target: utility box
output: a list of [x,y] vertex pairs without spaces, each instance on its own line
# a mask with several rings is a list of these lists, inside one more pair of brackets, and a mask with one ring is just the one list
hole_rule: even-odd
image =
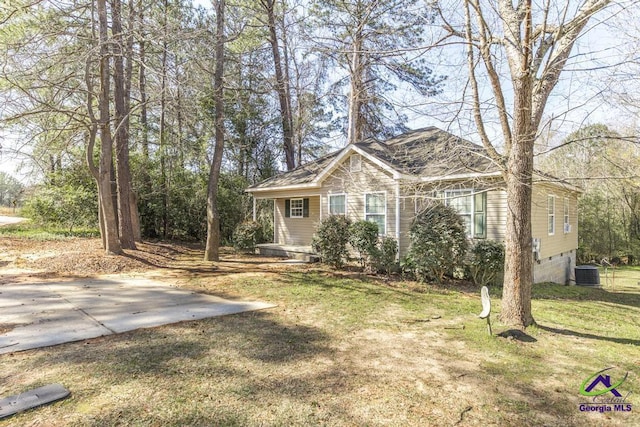
[[600,286],[599,270],[594,266],[585,265],[581,266],[575,266],[575,277],[576,285],[587,286]]

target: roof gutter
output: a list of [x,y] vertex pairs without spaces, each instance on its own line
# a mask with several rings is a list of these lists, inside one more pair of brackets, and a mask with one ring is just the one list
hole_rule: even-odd
[[282,191],[304,189],[317,188],[321,187],[320,183],[313,182],[309,183],[297,184],[275,187],[269,187],[247,188],[244,192],[251,193],[269,192],[278,191]]
[[573,191],[581,194],[584,193],[584,189],[568,183],[560,179],[552,180],[551,177],[547,177],[540,175],[538,175],[539,180],[535,181],[534,180],[534,184],[545,184],[553,186],[560,187],[566,190]]
[[496,171],[498,172],[480,173],[471,173],[454,175],[450,175],[427,177],[420,177],[419,180],[421,182],[426,182],[449,181],[478,178],[483,178],[498,177],[502,176],[502,172]]

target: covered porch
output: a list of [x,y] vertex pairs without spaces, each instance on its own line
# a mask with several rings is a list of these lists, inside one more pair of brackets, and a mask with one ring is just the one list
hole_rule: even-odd
[[321,219],[320,204],[320,195],[316,192],[306,191],[271,194],[253,194],[253,219],[257,219],[257,200],[273,200],[273,238],[271,243],[265,245],[280,246],[279,248],[269,247],[263,250],[273,252],[276,248],[280,254],[275,256],[289,256],[284,253],[312,253],[310,246],[316,228]]

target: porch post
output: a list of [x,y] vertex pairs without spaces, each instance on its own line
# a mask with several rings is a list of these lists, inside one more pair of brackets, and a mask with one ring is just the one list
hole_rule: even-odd
[[254,222],[257,220],[257,212],[256,199],[255,195],[252,194],[253,207],[252,218]]

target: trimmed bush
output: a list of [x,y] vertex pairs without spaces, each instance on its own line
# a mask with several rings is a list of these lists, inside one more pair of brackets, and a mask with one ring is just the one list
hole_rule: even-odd
[[384,272],[388,275],[397,267],[396,258],[398,251],[398,245],[396,239],[389,237],[382,237],[378,246],[374,248],[373,255],[373,261],[377,270]]
[[360,263],[363,268],[370,264],[371,259],[377,249],[376,246],[378,242],[378,225],[370,221],[360,220],[351,224],[349,228],[349,242],[353,249],[358,252]]
[[233,234],[233,245],[236,250],[248,252],[254,252],[256,245],[264,241],[263,228],[261,224],[254,221],[246,221],[237,225]]
[[351,223],[349,219],[341,215],[332,215],[321,221],[313,238],[312,245],[313,250],[319,254],[322,262],[330,265],[338,269],[343,266],[348,257],[349,230]]
[[456,268],[464,266],[464,258],[468,248],[466,233],[462,219],[454,209],[437,202],[428,209],[419,214],[415,219],[410,230],[411,243],[404,266],[410,268],[417,279],[421,281],[430,280],[443,281],[445,276],[451,276]]
[[503,273],[505,253],[504,245],[500,242],[489,240],[477,242],[471,250],[473,257],[469,266],[470,275],[474,283],[482,286],[494,284],[500,284]]

